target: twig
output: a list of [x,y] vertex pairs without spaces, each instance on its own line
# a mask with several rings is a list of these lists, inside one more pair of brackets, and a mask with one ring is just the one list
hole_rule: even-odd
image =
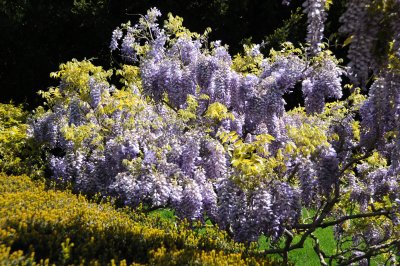
[[321,265],[325,266],[329,266],[328,265],[325,261],[326,255],[320,248],[319,241],[317,237],[313,234],[310,234],[310,237],[314,240],[315,244],[313,248],[314,250],[317,254],[319,258]]
[[[322,223],[318,226],[321,228],[324,228],[339,224],[345,221],[354,219],[363,218],[386,215],[390,214],[390,211],[389,211],[381,209],[374,212],[349,215],[343,216],[336,220],[328,222]],[[311,228],[314,224],[315,223],[312,223],[308,224],[299,224],[295,226],[294,227],[294,228],[299,229],[307,229]]]
[[382,251],[382,249],[389,248],[394,245],[399,244],[400,244],[400,240],[395,240],[389,243],[371,246],[366,252],[365,250],[365,254],[357,257],[354,257],[338,265],[341,266],[349,265],[351,264],[358,261],[371,258],[371,257],[385,252]]

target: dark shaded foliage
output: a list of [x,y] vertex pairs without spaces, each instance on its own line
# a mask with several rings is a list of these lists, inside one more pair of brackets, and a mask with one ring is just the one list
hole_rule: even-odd
[[[212,1],[200,0],[195,1],[171,0],[164,1],[96,0],[55,1],[45,0],[0,0],[0,56],[0,83],[1,93],[0,102],[8,102],[12,99],[19,103],[28,103],[31,109],[39,104],[40,99],[34,94],[37,90],[46,88],[54,84],[47,74],[55,70],[60,63],[76,58],[80,60],[95,57],[97,65],[110,66],[109,39],[109,32],[122,22],[129,20],[136,21],[138,14],[144,14],[150,6],[158,6],[164,15],[170,12],[183,17],[188,28],[201,33],[208,27],[212,28],[211,38],[220,40],[230,45],[230,52],[235,53],[241,49],[241,40],[260,42],[267,35],[273,34],[274,29],[281,27],[284,20],[290,18],[290,12],[300,5],[300,1],[293,1],[290,7],[281,5],[281,0],[266,1],[256,0],[216,0]],[[295,42],[305,40],[303,35],[290,33],[291,36],[279,35],[267,48],[273,47],[282,40],[278,38],[293,38]]]

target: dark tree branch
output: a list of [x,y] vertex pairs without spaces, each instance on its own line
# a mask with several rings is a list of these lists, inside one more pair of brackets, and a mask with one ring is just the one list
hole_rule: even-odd
[[[375,216],[389,215],[391,212],[386,210],[380,209],[374,212],[349,215],[343,216],[336,220],[323,223],[322,223],[317,227],[321,228],[324,228],[339,224],[345,221],[350,220],[362,218],[374,217]],[[313,227],[314,223],[310,223],[312,224],[299,224],[293,227],[296,229],[308,229]]]
[[314,241],[315,244],[313,248],[317,255],[320,261],[321,265],[325,266],[329,266],[328,265],[325,261],[326,255],[323,251],[324,250],[321,250],[318,238],[313,234],[310,234],[310,236]]
[[288,255],[289,249],[294,237],[292,233],[286,229],[285,228],[284,232],[287,237],[285,243],[285,245],[283,255],[283,262],[286,266],[288,263]]
[[364,252],[366,253],[360,256],[354,257],[338,265],[339,266],[343,266],[352,264],[352,263],[360,261],[364,259],[369,259],[374,256],[387,252],[387,251],[383,250],[391,247],[393,247],[392,246],[400,244],[400,240],[398,239],[385,244],[383,244],[371,246]]
[[339,177],[343,175],[345,171],[349,168],[354,164],[369,157],[371,155],[372,151],[372,149],[369,149],[364,155],[358,158],[355,158],[350,161],[346,164],[345,164],[339,173]]

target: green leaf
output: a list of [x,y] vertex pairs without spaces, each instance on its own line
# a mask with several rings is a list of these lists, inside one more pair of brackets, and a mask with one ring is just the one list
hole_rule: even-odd
[[218,102],[216,102],[211,104],[210,104],[205,114],[205,117],[210,118],[219,122],[220,121],[221,121],[224,119],[229,119],[234,120],[234,116],[228,110],[226,106]]
[[345,41],[344,40],[343,47],[345,47],[351,43],[353,39],[353,36],[348,37]]

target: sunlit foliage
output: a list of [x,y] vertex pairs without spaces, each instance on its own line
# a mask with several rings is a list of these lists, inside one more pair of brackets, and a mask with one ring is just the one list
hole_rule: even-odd
[[[208,42],[209,29],[202,34],[192,33],[182,25],[182,19],[170,15],[163,26],[157,21],[161,11],[153,7],[135,23],[127,22],[113,32],[110,47],[114,53],[120,53],[126,64],[115,71],[123,84],[111,84],[114,70],[106,71],[86,60],[65,63],[52,76],[60,80],[59,86],[41,93],[48,106],[38,108],[30,126],[30,132],[45,152],[52,179],[61,184],[70,184],[74,191],[115,197],[123,204],[136,207],[142,204],[149,210],[165,207],[173,208],[181,219],[210,221],[228,232],[235,240],[247,243],[255,241],[263,234],[269,239],[269,247],[264,254],[278,253],[287,261],[289,251],[303,247],[306,239],[312,239],[321,264],[365,262],[382,253],[389,260],[394,260],[399,245],[400,161],[400,104],[398,30],[389,30],[388,37],[391,41],[386,62],[378,65],[367,97],[351,84],[343,85],[343,76],[366,87],[366,76],[359,71],[366,69],[352,57],[356,41],[350,45],[351,72],[347,70],[322,41],[324,22],[331,2],[315,0],[304,3],[309,23],[307,45],[299,48],[290,43],[283,43],[280,50],[272,50],[267,58],[262,54],[258,45],[245,45],[243,54],[232,57],[221,41]],[[334,226],[338,245],[337,251],[322,251],[314,234],[316,229]],[[286,111],[284,96],[301,89],[305,106]],[[398,11],[398,2],[382,1],[378,11],[396,25],[391,19]],[[301,214],[304,208],[314,210],[309,218]],[[162,249],[154,253],[163,260]],[[343,98],[344,90],[350,96]],[[353,1],[359,4],[370,1]]]

